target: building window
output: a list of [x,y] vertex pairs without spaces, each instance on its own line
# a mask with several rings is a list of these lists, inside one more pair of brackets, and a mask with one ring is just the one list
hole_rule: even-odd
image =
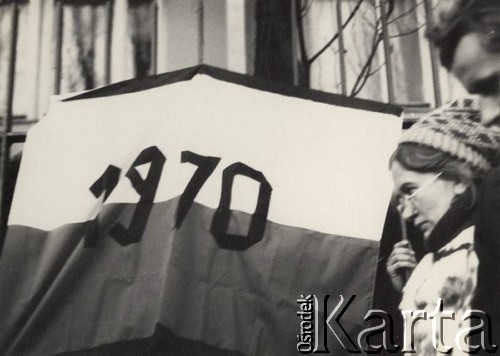
[[56,41],[56,49],[58,58],[56,72],[56,93],[66,93],[86,90],[105,85],[109,83],[109,69],[108,65],[110,53],[109,48],[109,29],[109,13],[110,1],[68,1],[58,1],[56,18],[58,33]]
[[[33,98],[36,97],[36,66],[33,65],[33,58],[38,57],[38,48],[35,37],[35,43],[33,43],[33,29],[36,33],[36,21],[32,21],[35,14],[25,1],[18,1],[17,24],[17,30],[14,31],[13,27],[14,7],[12,2],[5,2],[0,4],[0,112],[0,117],[5,117],[7,108],[7,96],[11,66],[9,67],[11,59],[11,44],[14,39],[12,36],[17,32],[16,43],[16,55],[14,77],[14,91],[12,107],[12,113],[15,119],[34,118],[34,112]],[[30,58],[30,60],[21,60],[24,58]]]
[[432,106],[441,104],[441,95],[440,78],[444,75],[439,69],[439,65],[431,55],[432,50],[424,35],[424,31],[429,11],[425,0],[400,0],[396,1],[376,0],[296,0],[294,11],[299,13],[296,26],[302,25],[304,31],[296,31],[299,84],[304,84],[300,77],[305,62],[300,46],[306,49],[309,68],[309,86],[316,89],[363,98],[412,106]]
[[132,77],[142,77],[154,74],[156,73],[156,47],[157,29],[157,10],[155,2],[151,0],[147,1],[133,0],[128,0],[127,23],[127,27],[129,48],[128,52],[130,55]]

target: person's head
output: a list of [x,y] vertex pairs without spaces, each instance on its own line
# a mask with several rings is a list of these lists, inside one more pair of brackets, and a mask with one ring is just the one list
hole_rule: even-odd
[[500,0],[440,0],[439,5],[435,10],[436,16],[427,29],[427,36],[438,48],[440,52],[441,63],[446,68],[458,79],[470,93],[479,95],[482,111],[482,119],[484,124],[495,124],[500,125]]
[[403,218],[413,224],[422,231],[423,235],[427,238],[437,224],[448,210],[456,197],[464,193],[468,189],[474,189],[474,179],[477,173],[470,165],[448,154],[428,146],[418,144],[404,143],[399,145],[392,158],[391,167],[395,188],[400,198],[400,207]]
[[498,161],[500,146],[500,128],[487,128],[480,124],[480,113],[476,110],[465,111],[449,108],[442,109],[419,121],[404,133],[396,150],[391,158],[390,163],[395,189],[400,198],[400,206],[403,217],[423,232],[425,238],[428,238],[436,225],[450,208],[457,198],[468,192],[474,197],[478,180]]

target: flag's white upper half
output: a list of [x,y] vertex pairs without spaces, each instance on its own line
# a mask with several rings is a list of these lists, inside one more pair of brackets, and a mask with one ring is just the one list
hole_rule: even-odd
[[[65,224],[86,221],[94,218],[101,208],[101,199],[96,199],[89,189],[110,164],[122,169],[121,181],[105,203],[138,202],[139,196],[124,175],[141,150],[156,145],[167,159],[155,199],[158,203],[182,194],[197,167],[180,161],[181,152],[188,150],[200,155],[221,157],[220,163],[201,189],[195,201],[213,208],[219,205],[222,170],[234,162],[241,162],[263,173],[273,188],[268,219],[278,223],[333,234],[376,240],[380,238],[392,186],[388,168],[388,159],[395,148],[401,129],[401,118],[391,115],[347,108],[261,91],[211,78],[206,75],[196,75],[193,79],[138,92],[99,98],[54,103],[48,115],[29,132],[9,223],[49,230]],[[253,214],[258,194],[259,183],[242,176],[236,176],[230,208]]]

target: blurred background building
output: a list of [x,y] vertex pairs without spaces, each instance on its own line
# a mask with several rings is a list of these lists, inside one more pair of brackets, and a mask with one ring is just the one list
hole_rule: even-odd
[[47,112],[51,97],[87,90],[123,80],[175,70],[203,63],[254,76],[339,94],[405,105],[405,119],[409,122],[431,109],[455,97],[465,95],[465,91],[439,66],[437,54],[425,38],[424,30],[433,8],[439,0],[30,0],[0,0],[0,132],[2,140],[1,164],[2,202],[13,184],[12,176],[5,178],[9,169],[15,169],[8,160],[20,152],[26,131]]

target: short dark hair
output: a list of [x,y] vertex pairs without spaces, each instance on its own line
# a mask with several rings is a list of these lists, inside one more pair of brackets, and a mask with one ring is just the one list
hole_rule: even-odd
[[428,38],[439,50],[439,54],[441,63],[445,68],[449,70],[453,62],[454,54],[456,48],[461,38],[468,32],[465,27],[461,24],[457,24],[452,30],[448,32],[444,32],[439,26],[428,27],[426,34]]
[[441,63],[445,68],[450,69],[453,62],[455,50],[462,37],[471,32],[477,32],[484,35],[485,40],[484,43],[486,50],[494,52],[500,50],[500,21],[492,22],[487,20],[493,16],[500,16],[500,0],[471,0],[469,1],[463,1],[458,5],[454,7],[445,15],[441,14],[434,22],[429,24],[426,31],[426,35],[430,41],[434,43],[439,50]]

